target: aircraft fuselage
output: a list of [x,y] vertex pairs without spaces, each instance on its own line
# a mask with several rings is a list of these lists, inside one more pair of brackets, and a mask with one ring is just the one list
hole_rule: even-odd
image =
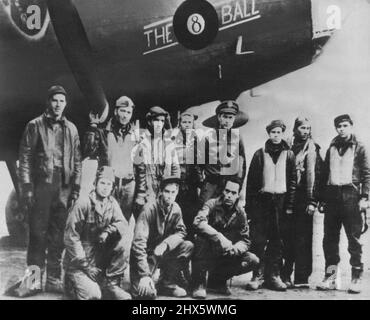
[[[136,115],[141,118],[146,109],[154,105],[160,105],[173,111],[215,100],[227,98],[235,98],[242,92],[310,64],[315,53],[316,38],[313,29],[311,0],[210,0],[218,16],[218,33],[213,42],[202,50],[186,49],[176,38],[173,26],[173,16],[184,0],[75,0],[74,4],[80,17],[92,50],[94,62],[98,77],[111,107],[118,96],[125,95],[131,96],[140,112]],[[77,82],[61,47],[60,40],[54,31],[53,22],[47,10],[47,0],[0,0],[0,158],[4,160],[17,154],[19,140],[27,122],[44,111],[45,105],[45,92],[51,84],[59,83],[65,87],[69,93],[68,117],[77,124],[82,133],[87,124],[87,117],[90,107]],[[202,27],[201,21],[195,20],[190,26],[196,34]]]

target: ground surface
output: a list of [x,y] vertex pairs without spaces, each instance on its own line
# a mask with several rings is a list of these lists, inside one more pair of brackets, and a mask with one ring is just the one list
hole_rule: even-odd
[[[298,289],[289,290],[284,293],[279,293],[264,289],[257,292],[248,292],[244,290],[245,282],[250,279],[250,275],[246,275],[233,278],[231,286],[232,294],[228,299],[240,299],[244,300],[255,299],[263,300],[270,299],[296,300],[303,299],[370,299],[370,255],[368,254],[370,246],[370,232],[363,237],[365,269],[363,281],[363,292],[358,295],[351,295],[346,292],[350,279],[349,255],[346,251],[347,243],[344,232],[342,233],[341,242],[341,254],[342,258],[340,274],[341,274],[341,286],[340,290],[333,292],[320,292],[313,289]],[[10,243],[8,237],[3,237],[0,241],[0,299],[13,299],[2,295],[7,284],[10,279],[15,276],[21,276],[24,270],[26,253],[25,248],[15,247]],[[320,281],[323,275],[323,264],[324,266],[322,247],[322,228],[323,216],[318,214],[315,216],[314,237],[314,270],[311,279],[311,285],[314,289],[315,284]],[[45,300],[53,300],[64,299],[62,296],[47,294],[41,294],[31,299]],[[209,295],[207,299],[220,299],[224,298],[223,296]],[[166,297],[159,297],[159,299],[169,299]]]
[[[265,127],[272,119],[283,118],[287,125],[287,133],[291,134],[294,119],[299,115],[308,116],[312,121],[313,136],[322,147],[322,156],[335,134],[332,124],[332,119],[339,114],[350,112],[355,120],[355,131],[370,146],[369,130],[370,120],[368,104],[370,77],[370,42],[368,41],[370,32],[370,5],[364,0],[355,1],[341,1],[343,11],[350,3],[356,3],[358,7],[347,19],[341,31],[337,33],[325,47],[322,55],[315,63],[308,67],[271,82],[255,90],[253,97],[247,92],[237,99],[242,109],[250,115],[250,122],[240,130],[247,146],[247,160],[249,161],[256,149],[262,146],[266,138]],[[363,292],[359,295],[350,295],[346,293],[350,278],[349,256],[346,251],[347,241],[343,232],[341,242],[341,251],[342,261],[341,266],[342,290],[327,293],[314,290],[290,290],[285,293],[278,293],[262,289],[255,293],[246,292],[243,288],[250,275],[234,278],[232,282],[232,298],[241,299],[370,299],[370,230],[363,238],[363,255],[365,266],[363,285]],[[25,249],[16,247],[7,237],[4,210],[6,200],[12,188],[4,163],[0,164],[0,299],[8,299],[1,295],[9,280],[14,276],[22,275],[25,265]],[[322,244],[322,215],[315,215],[313,247],[314,253],[313,273],[311,278],[312,288],[322,278],[324,271]],[[217,102],[196,108],[200,123],[214,112]],[[33,299],[62,299],[61,296],[42,294]],[[209,298],[223,298],[209,295]],[[324,3],[332,1],[319,0]]]

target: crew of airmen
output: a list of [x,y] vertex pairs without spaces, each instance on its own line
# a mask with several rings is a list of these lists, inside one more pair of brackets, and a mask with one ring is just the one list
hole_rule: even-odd
[[[230,296],[230,280],[233,276],[252,272],[252,279],[245,284],[247,290],[257,290],[262,287],[280,291],[295,287],[309,288],[309,278],[312,272],[313,213],[318,209],[325,213],[323,246],[325,258],[324,280],[317,286],[317,290],[335,290],[337,286],[340,229],[343,224],[347,236],[352,274],[349,292],[360,293],[363,268],[360,238],[364,223],[363,214],[368,207],[370,184],[370,164],[366,149],[353,133],[353,121],[347,114],[336,117],[334,123],[337,135],[332,141],[323,161],[320,155],[320,146],[313,140],[310,121],[300,116],[295,120],[293,140],[289,144],[284,138],[286,126],[282,120],[273,120],[266,128],[268,139],[254,154],[247,174],[244,145],[236,130],[232,130],[240,108],[235,101],[222,101],[216,109],[217,126],[201,138],[194,129],[196,114],[186,111],[179,116],[179,128],[172,130],[169,113],[160,106],[151,107],[146,117],[146,131],[135,128],[132,119],[136,106],[128,96],[122,96],[116,101],[113,116],[103,128],[96,117],[90,114],[90,126],[85,135],[81,148],[77,128],[65,118],[64,111],[68,103],[67,94],[62,86],[52,86],[48,91],[46,110],[44,114],[28,123],[20,145],[19,177],[22,202],[29,213],[30,236],[25,277],[11,290],[11,294],[22,297],[34,295],[42,291],[62,293],[73,299],[154,299],[159,295],[205,299],[208,292]],[[94,188],[88,196],[79,196],[83,158],[97,159],[98,165]],[[242,193],[245,177],[246,181],[245,204]],[[39,270],[39,277],[33,277],[35,268]]]

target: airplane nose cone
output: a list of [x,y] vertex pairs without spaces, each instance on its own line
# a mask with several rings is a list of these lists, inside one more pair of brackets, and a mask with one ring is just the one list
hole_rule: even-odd
[[205,0],[187,0],[181,4],[176,11],[173,20],[173,26],[175,35],[179,43],[180,43],[185,47],[192,50],[199,50],[205,48],[213,42],[217,35],[219,27],[219,22],[217,13],[212,4]]

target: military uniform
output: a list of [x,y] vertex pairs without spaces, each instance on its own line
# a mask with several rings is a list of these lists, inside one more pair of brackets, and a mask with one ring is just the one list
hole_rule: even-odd
[[[115,190],[114,195],[118,202],[127,221],[129,221],[134,210],[134,202],[140,206],[144,205],[146,196],[146,183],[145,166],[136,153],[140,140],[139,132],[135,130],[131,122],[126,126],[122,126],[114,116],[108,123],[105,128],[99,128],[93,124],[85,134],[84,143],[84,157],[98,160],[98,167],[107,165],[113,168],[115,172]],[[120,97],[116,103],[116,108],[123,107],[134,106],[132,101],[127,97]]]
[[[308,286],[308,280],[312,272],[313,254],[312,250],[313,232],[313,211],[318,205],[319,194],[320,172],[322,165],[322,159],[320,153],[320,146],[314,142],[310,135],[306,140],[302,140],[296,131],[298,127],[309,122],[305,119],[297,118],[294,128],[295,135],[291,148],[295,155],[297,178],[297,186],[294,207],[294,214],[287,232],[287,240],[285,244],[286,248],[284,258],[284,265],[282,271],[282,278],[289,283],[294,267],[294,285],[303,285]],[[309,206],[311,206],[311,212],[309,212]]]
[[[61,277],[61,260],[64,247],[63,242],[63,234],[67,217],[67,211],[70,200],[78,198],[80,188],[81,172],[81,159],[79,135],[75,125],[62,116],[60,120],[56,120],[47,112],[28,123],[22,138],[20,145],[19,177],[22,195],[33,194],[35,202],[29,213],[30,236],[26,262],[30,266],[36,265],[43,271],[47,260],[47,284],[57,284]],[[49,88],[49,98],[57,94],[67,95],[65,91],[60,85]]]
[[348,250],[350,254],[350,263],[352,267],[352,279],[360,279],[363,271],[362,254],[362,246],[360,240],[361,233],[363,225],[363,221],[359,207],[359,199],[368,199],[370,187],[370,169],[368,153],[364,145],[353,134],[348,141],[344,141],[339,137],[334,138],[326,154],[321,181],[323,198],[326,204],[324,223],[324,237],[323,244],[325,259],[326,277],[330,276],[330,267],[336,267],[340,261],[339,250],[339,242],[341,226],[343,225],[348,239]]
[[164,116],[166,120],[162,133],[156,136],[151,128],[144,131],[141,136],[141,141],[136,153],[137,160],[134,160],[145,164],[145,169],[146,199],[148,203],[156,200],[159,194],[161,181],[162,182],[164,176],[173,176],[180,177],[180,167],[176,152],[175,145],[171,139],[171,135],[169,131],[170,125],[169,116],[167,112],[160,107],[152,107],[147,115],[147,121],[149,121],[157,116]]
[[[251,243],[249,237],[249,228],[246,214],[243,208],[237,203],[228,210],[223,204],[223,196],[213,199],[209,199],[194,219],[194,226],[196,234],[194,254],[192,263],[194,288],[200,285],[206,286],[206,272],[209,271],[208,282],[208,287],[220,287],[225,286],[226,280],[234,276],[252,271],[258,264],[258,258],[253,254],[249,252]],[[231,241],[236,250],[235,254],[231,255],[226,255],[220,245],[220,238],[225,237]]]
[[[131,292],[134,298],[153,299],[157,296],[155,288],[145,297],[140,297],[138,293],[138,286],[141,278],[146,277],[152,277],[157,266],[161,269],[161,285],[169,287],[177,285],[180,272],[186,269],[193,250],[193,244],[189,241],[185,241],[186,233],[186,228],[183,222],[182,217],[181,210],[176,202],[172,205],[167,213],[163,206],[161,197],[155,201],[146,204],[137,221],[135,229],[131,252],[130,268],[131,284]],[[154,249],[162,242],[168,246],[167,252],[159,261],[154,255]]]
[[179,193],[177,198],[177,202],[180,206],[182,210],[184,222],[188,231],[192,233],[192,226],[194,218],[195,217],[198,203],[198,193],[197,188],[201,186],[202,176],[199,166],[197,164],[197,157],[198,137],[194,129],[184,132],[180,130],[174,130],[171,138],[175,145],[175,146],[180,167],[180,175],[181,181]]
[[[102,297],[106,299],[124,300],[130,299],[130,295],[121,288],[123,281],[124,272],[128,265],[129,252],[126,245],[128,232],[129,227],[116,200],[112,196],[102,199],[98,197],[96,191],[92,191],[89,196],[78,200],[70,212],[67,222],[64,237],[64,241],[66,248],[66,252],[64,261],[65,271],[65,288],[67,295],[74,299],[83,300],[99,299]],[[111,180],[114,181],[113,171],[108,167],[102,167],[98,173],[98,179],[107,177]],[[103,233],[107,233],[107,239],[104,243],[99,242],[99,236]],[[100,273],[94,277],[91,276],[91,271],[96,268],[100,270]]]
[[[219,127],[210,131],[206,136],[200,145],[198,156],[198,163],[205,178],[200,194],[198,207],[201,208],[209,199],[218,197],[221,193],[225,182],[228,177],[237,177],[244,181],[246,174],[246,164],[244,144],[240,136],[238,129],[226,130]],[[239,111],[238,105],[233,101],[224,101],[216,108],[216,116],[223,113],[237,115]]]
[[[284,245],[288,240],[287,238],[292,214],[287,214],[287,210],[293,211],[296,186],[296,181],[295,158],[287,143],[283,139],[280,144],[274,145],[269,139],[263,148],[257,150],[252,159],[249,170],[247,181],[247,205],[250,222],[252,246],[252,252],[256,254],[260,260],[260,270],[254,274],[254,279],[262,278],[264,274],[266,283],[271,283],[273,288],[284,288],[281,284],[280,275],[283,252],[286,248]],[[268,133],[273,126],[284,126],[279,122],[274,123],[267,127]]]

